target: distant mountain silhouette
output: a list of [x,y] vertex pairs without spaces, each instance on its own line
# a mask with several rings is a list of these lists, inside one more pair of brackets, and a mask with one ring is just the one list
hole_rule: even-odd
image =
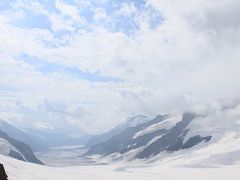
[[[40,160],[36,158],[30,146],[22,142],[10,137],[4,132],[0,130],[0,138],[1,138],[9,143],[8,145],[9,147],[9,151],[8,155],[14,158],[21,160],[38,164],[43,164]],[[11,147],[9,146],[13,146],[17,151],[11,150]],[[5,149],[8,147],[4,147]],[[0,152],[1,154],[1,150],[0,148]],[[4,146],[6,146],[5,144]]]

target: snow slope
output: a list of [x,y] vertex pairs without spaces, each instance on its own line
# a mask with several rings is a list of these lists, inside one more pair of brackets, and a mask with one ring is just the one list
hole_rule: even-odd
[[226,135],[220,140],[200,149],[196,149],[196,151],[187,151],[175,153],[174,156],[160,156],[156,157],[155,161],[150,163],[151,162],[136,161],[129,163],[120,163],[104,165],[79,166],[69,167],[55,167],[43,166],[24,162],[0,155],[0,162],[4,164],[5,168],[10,180],[78,180],[82,179],[87,180],[97,180],[101,179],[108,180],[131,180],[134,178],[140,180],[157,180],[161,179],[176,180],[219,180],[237,180],[240,175],[240,136],[236,133],[231,133]]

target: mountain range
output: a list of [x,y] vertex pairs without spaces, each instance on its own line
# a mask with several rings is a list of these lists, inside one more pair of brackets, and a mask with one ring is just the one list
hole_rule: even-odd
[[[90,141],[92,145],[88,150],[85,155],[89,156],[94,155],[99,155],[105,157],[110,155],[114,155],[117,157],[122,157],[131,154],[131,158],[138,159],[145,159],[154,156],[163,152],[172,152],[190,148],[197,145],[202,142],[209,142],[212,138],[211,134],[202,136],[201,134],[192,135],[191,137],[186,137],[190,129],[188,127],[194,119],[199,118],[196,114],[192,113],[185,113],[182,115],[159,115],[152,119],[148,121],[145,116],[139,119],[139,123],[135,123],[133,126],[129,126],[129,124],[122,125],[117,127],[110,131],[104,134],[105,139],[100,142],[98,138],[94,145],[93,137]],[[103,137],[102,135],[97,137]]]

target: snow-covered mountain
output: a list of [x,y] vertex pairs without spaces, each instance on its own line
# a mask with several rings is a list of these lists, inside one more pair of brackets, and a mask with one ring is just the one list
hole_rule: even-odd
[[0,130],[0,154],[4,154],[3,155],[12,157],[19,160],[30,162],[38,164],[43,164],[40,160],[36,158],[31,148],[26,144],[11,137],[10,137],[4,132]]
[[[126,159],[130,160],[137,159],[147,159],[156,155],[160,156],[167,153],[177,152],[178,151],[183,152],[187,149],[194,150],[216,142],[229,133],[234,133],[238,134],[240,131],[239,114],[240,106],[229,108],[221,108],[217,111],[205,113],[189,113],[165,115],[159,115],[153,119],[128,127],[119,132],[118,132],[111,136],[105,141],[91,146],[88,150],[85,155],[89,156],[98,155],[102,158],[119,159]],[[107,135],[113,134],[111,133]]]
[[181,116],[160,115],[149,121],[145,122],[145,121],[129,126],[119,133],[113,136],[108,140],[104,142],[97,144],[93,146],[88,150],[86,154],[89,155],[100,154],[98,155],[107,156],[116,153],[123,155],[134,151],[134,158],[138,158],[141,159],[150,157],[158,154],[165,151],[170,152],[177,151],[181,149],[185,149],[190,148],[198,144],[203,141],[207,142],[211,140],[211,135],[205,136],[201,136],[201,134],[195,135],[186,139],[185,138],[189,130],[188,125],[198,116],[192,113],[186,113]]

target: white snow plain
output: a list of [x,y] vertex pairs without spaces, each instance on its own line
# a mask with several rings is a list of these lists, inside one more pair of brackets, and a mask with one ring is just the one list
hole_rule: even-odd
[[4,164],[5,168],[10,180],[82,180],[130,180],[134,179],[141,180],[158,180],[160,179],[175,180],[237,180],[240,176],[240,135],[235,133],[230,133],[221,139],[221,140],[201,148],[194,148],[196,150],[182,151],[172,154],[163,154],[149,161],[120,162],[103,165],[88,165],[65,167],[56,167],[37,165],[16,160],[12,158],[0,155],[0,162]]

